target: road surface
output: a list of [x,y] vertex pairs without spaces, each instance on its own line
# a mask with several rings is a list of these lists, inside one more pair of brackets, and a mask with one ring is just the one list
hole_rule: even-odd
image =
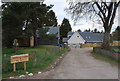
[[118,68],[117,66],[113,66],[108,63],[104,61],[98,60],[94,58],[91,56],[90,56],[92,49],[93,48],[71,48],[71,51],[69,52],[68,53],[64,58],[60,64],[54,69],[50,71],[44,73],[38,74],[33,75],[35,76],[29,77],[24,77],[28,79],[31,79],[29,78],[36,79],[118,79]]

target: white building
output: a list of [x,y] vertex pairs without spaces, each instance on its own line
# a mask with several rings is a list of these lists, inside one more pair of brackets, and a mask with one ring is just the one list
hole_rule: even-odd
[[104,35],[100,33],[84,32],[68,32],[67,38],[63,38],[63,42],[66,43],[68,43],[68,46],[71,47],[80,47],[81,44],[88,43],[99,43],[103,42],[103,37]]

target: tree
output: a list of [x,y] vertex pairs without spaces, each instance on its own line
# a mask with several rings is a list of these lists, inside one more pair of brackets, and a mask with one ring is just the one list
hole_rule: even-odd
[[76,31],[81,32],[81,30],[79,29]]
[[50,10],[47,14],[47,15],[46,18],[47,16],[46,26],[57,26],[57,19],[53,10]]
[[88,30],[86,29],[85,28],[84,32],[91,32],[90,28]]
[[96,28],[94,29],[94,33],[97,33],[98,32]]
[[91,32],[90,27],[88,31]]
[[67,33],[72,30],[71,26],[68,19],[64,18],[61,25],[60,30],[60,38],[62,42],[62,38],[64,37],[67,37]]
[[[26,32],[29,33],[29,34],[25,34],[28,35],[30,35],[30,34],[31,31],[31,35],[35,36],[36,36],[36,29],[42,27],[45,23],[45,22],[47,19],[46,15],[51,7],[52,7],[52,5],[48,6],[45,4],[37,2],[27,2],[23,3],[22,1],[22,3],[16,2],[13,3],[9,2],[10,3],[5,3],[2,5],[3,13],[2,20],[3,18],[3,44],[5,44],[5,46],[10,47],[12,46],[13,40],[21,35],[24,35]],[[24,32],[23,30],[24,27]]]
[[[112,2],[99,2],[101,1],[97,2],[98,1],[94,2],[81,2],[75,1],[77,2],[70,1],[69,4],[69,8],[65,10],[68,12],[72,14],[72,18],[76,21],[75,22],[84,15],[88,16],[89,13],[90,15],[90,18],[94,19],[92,18],[97,19],[101,19],[102,24],[103,22],[104,31],[105,29],[104,36],[102,47],[105,49],[109,49],[110,45],[109,46],[110,38],[110,33],[112,26],[114,23],[114,21],[117,9],[119,5],[120,1]],[[93,14],[90,14],[91,12]]]
[[103,33],[103,29],[102,31],[99,33]]
[[85,29],[84,32],[89,32],[89,30]]
[[[5,3],[7,4],[3,4],[2,6],[3,10],[2,15],[2,27],[3,31],[2,34],[3,32],[2,37],[3,37],[2,42],[3,42],[2,45],[9,47],[11,47],[13,45],[13,41],[17,36],[21,35],[22,31],[21,28],[22,30],[22,26],[23,24],[22,19],[19,14],[21,14],[20,9],[21,11],[20,7],[19,7],[16,5],[11,3],[12,4],[10,7],[10,3]],[[9,7],[5,8],[7,7],[3,7],[7,5]]]
[[47,33],[49,29],[50,28],[40,28],[39,30],[39,34],[38,32],[40,40],[44,41],[53,40],[55,39],[57,35],[55,34],[50,34],[48,33],[47,35]]

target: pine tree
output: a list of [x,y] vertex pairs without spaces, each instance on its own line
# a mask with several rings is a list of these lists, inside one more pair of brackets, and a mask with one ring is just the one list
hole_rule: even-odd
[[71,26],[68,19],[64,18],[61,25],[60,30],[60,38],[62,42],[62,38],[64,37],[67,37],[67,33],[72,30]]

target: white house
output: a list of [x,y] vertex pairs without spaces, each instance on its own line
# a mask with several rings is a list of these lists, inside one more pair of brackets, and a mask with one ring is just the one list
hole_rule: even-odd
[[103,42],[103,37],[104,35],[100,33],[84,32],[68,32],[67,38],[63,38],[63,42],[66,43],[68,43],[68,46],[71,47],[80,47],[81,44],[88,43],[99,43]]

